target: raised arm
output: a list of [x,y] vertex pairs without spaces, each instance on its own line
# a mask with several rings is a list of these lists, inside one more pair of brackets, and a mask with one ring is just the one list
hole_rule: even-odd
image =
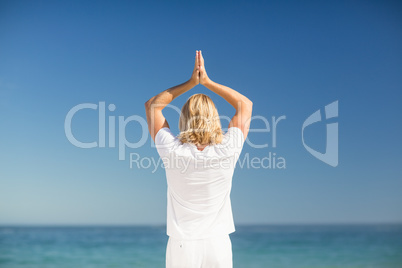
[[209,89],[223,98],[233,106],[236,110],[235,114],[232,118],[229,124],[229,128],[232,127],[237,127],[242,130],[245,140],[247,136],[249,131],[249,130],[253,104],[252,101],[240,93],[226,86],[217,83],[211,80],[208,76],[205,69],[204,61],[201,50],[199,54],[200,72],[200,83]]
[[162,113],[162,110],[171,102],[177,97],[191,89],[195,86],[199,84],[199,62],[198,51],[196,51],[195,64],[193,72],[191,78],[187,81],[183,83],[165,90],[157,95],[151,98],[145,103],[145,107],[148,126],[149,131],[153,140],[155,141],[155,137],[159,130],[164,127],[169,127],[169,125]]

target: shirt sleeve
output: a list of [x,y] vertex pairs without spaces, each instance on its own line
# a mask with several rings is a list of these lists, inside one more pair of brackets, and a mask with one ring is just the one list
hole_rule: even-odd
[[230,154],[235,155],[235,157],[236,161],[237,161],[240,155],[245,141],[244,139],[244,135],[240,128],[236,127],[230,127],[226,133],[225,135],[227,139],[228,144],[227,145],[230,152]]
[[175,143],[178,138],[174,136],[170,129],[171,128],[165,127],[160,129],[157,133],[155,137],[155,145],[160,157],[163,157],[169,154],[170,151],[173,147]]

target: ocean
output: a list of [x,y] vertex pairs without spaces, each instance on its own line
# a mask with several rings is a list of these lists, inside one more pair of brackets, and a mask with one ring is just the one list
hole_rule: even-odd
[[[234,268],[270,268],[280,268],[284,267],[301,268],[333,268],[337,267],[348,268],[402,268],[402,225],[257,225],[244,226],[236,226],[236,232],[230,235],[232,241]],[[165,226],[10,226],[1,226],[0,231],[0,268],[36,268],[59,267],[73,268],[108,267],[124,268],[129,267],[147,267],[156,268],[165,266],[165,252],[168,239]]]

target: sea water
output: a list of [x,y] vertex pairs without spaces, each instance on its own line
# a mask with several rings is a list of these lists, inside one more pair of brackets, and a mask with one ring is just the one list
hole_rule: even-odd
[[[376,268],[402,268],[402,225],[268,225],[236,226],[236,232],[230,235],[232,243],[234,267],[241,268],[266,267],[279,268],[283,267],[328,268],[340,267],[345,268],[371,267]],[[53,267],[84,268],[95,267],[99,268],[108,267],[165,267],[165,252],[168,239],[165,226],[6,226],[1,226],[0,231],[0,268],[40,268]]]

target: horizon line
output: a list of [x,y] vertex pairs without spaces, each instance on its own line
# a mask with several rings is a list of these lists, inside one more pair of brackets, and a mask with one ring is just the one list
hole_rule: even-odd
[[[107,223],[12,223],[6,224],[0,223],[0,228],[7,227],[166,227],[166,223],[162,224],[150,223],[129,223],[125,224]],[[254,226],[358,226],[391,225],[402,225],[402,222],[323,222],[319,223],[311,222],[289,223],[284,222],[282,223],[239,223],[235,225],[235,228],[239,227]]]

